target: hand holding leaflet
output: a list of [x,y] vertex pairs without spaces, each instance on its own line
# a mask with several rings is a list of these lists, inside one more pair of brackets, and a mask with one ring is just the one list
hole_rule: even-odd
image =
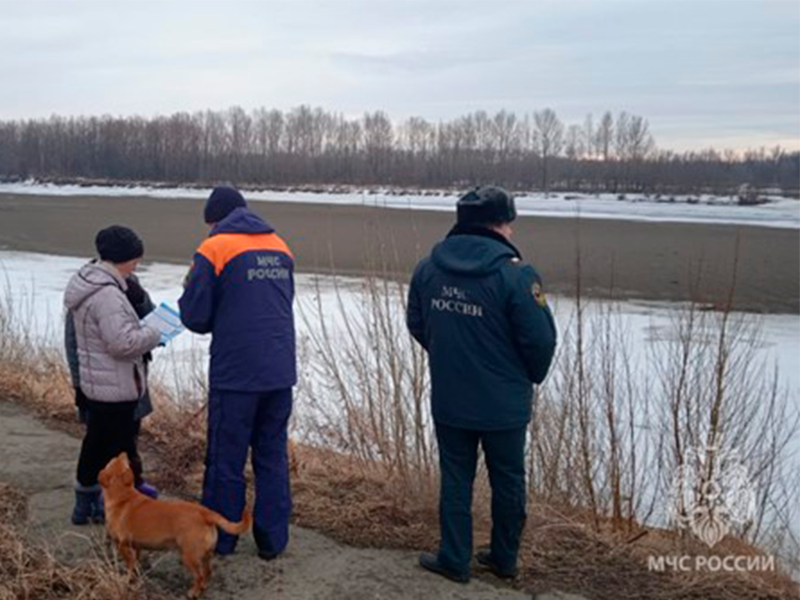
[[161,332],[161,343],[165,345],[185,330],[180,319],[180,314],[166,303],[161,303],[156,309],[149,314],[142,320],[142,324],[151,326],[157,329]]

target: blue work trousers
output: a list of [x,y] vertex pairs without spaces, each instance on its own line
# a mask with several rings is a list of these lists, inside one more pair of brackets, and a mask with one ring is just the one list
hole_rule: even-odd
[[[249,448],[255,477],[254,537],[260,551],[277,555],[284,550],[288,542],[290,516],[292,507],[289,476],[287,441],[287,428],[292,408],[292,390],[290,388],[261,393],[215,390],[210,391],[208,414],[208,440],[202,504],[236,523],[240,520],[246,503],[246,482],[244,472]],[[229,554],[234,552],[238,537],[219,530],[217,554]]]

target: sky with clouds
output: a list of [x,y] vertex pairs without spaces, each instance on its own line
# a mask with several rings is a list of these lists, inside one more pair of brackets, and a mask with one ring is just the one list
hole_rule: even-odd
[[255,1],[147,0],[0,0],[0,119],[88,114],[149,115],[234,106],[288,109],[304,103],[356,117],[368,110],[384,110],[395,120],[417,115],[432,120],[447,119],[475,110],[529,112],[551,106],[566,123],[583,121],[585,114],[624,110],[647,117],[659,146],[681,150],[711,146],[737,148],[780,145],[800,150],[800,2],[789,0],[564,0],[558,1],[452,0]]

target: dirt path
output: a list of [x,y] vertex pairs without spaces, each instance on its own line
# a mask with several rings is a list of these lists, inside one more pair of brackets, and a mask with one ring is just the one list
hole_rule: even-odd
[[[466,586],[454,584],[425,572],[416,566],[416,553],[412,552],[352,548],[340,544],[312,531],[294,527],[287,555],[268,564],[256,558],[254,542],[249,536],[243,539],[235,556],[223,559],[215,558],[213,582],[204,598],[208,600],[236,599],[313,600],[393,600],[398,599],[518,600],[529,599],[529,595],[476,580]],[[75,462],[80,442],[64,433],[47,428],[22,407],[0,401],[0,480],[22,489],[29,496],[29,520],[32,533],[45,539],[63,560],[73,560],[90,551],[90,546],[102,540],[103,531],[101,527],[77,528],[68,524],[72,506]],[[190,583],[175,553],[150,554],[149,577],[166,590],[182,598]],[[574,597],[556,594],[537,596],[538,600],[581,600]]]

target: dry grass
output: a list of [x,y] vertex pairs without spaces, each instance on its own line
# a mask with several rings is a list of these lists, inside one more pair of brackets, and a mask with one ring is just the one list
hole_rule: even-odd
[[[600,533],[595,533],[593,519],[588,515],[562,514],[546,506],[534,506],[525,534],[522,553],[528,560],[521,579],[525,589],[534,592],[566,588],[596,600],[726,600],[730,599],[769,600],[787,600],[798,597],[797,587],[783,574],[714,573],[699,571],[688,573],[655,572],[648,569],[647,558],[653,555],[709,555],[708,548],[664,530],[641,528],[627,539],[613,532],[613,523],[607,522]],[[721,557],[729,553],[750,555],[758,551],[750,546],[727,540],[714,549]]]
[[336,539],[353,545],[381,548],[409,548],[434,549],[436,538],[431,535],[431,524],[437,522],[436,497],[422,497],[411,494],[397,495],[397,483],[387,479],[383,470],[377,464],[371,473],[367,473],[351,458],[334,452],[296,445],[295,454],[297,466],[293,479],[294,522],[298,525],[324,531]]
[[[92,600],[158,600],[166,597],[140,579],[131,578],[112,552],[101,542],[93,543],[90,554],[74,565],[60,563],[51,547],[27,533],[27,498],[19,491],[0,481],[0,600],[53,600],[57,599]],[[21,345],[12,353],[0,351],[0,398],[18,402],[29,407],[50,424],[73,434],[80,434],[80,428],[76,420],[71,385],[62,360],[54,353],[36,349],[29,345]],[[4,347],[8,350],[10,337],[6,335]]]
[[173,395],[164,391],[154,390],[154,402],[157,410],[145,420],[140,437],[140,445],[145,456],[145,466],[147,478],[158,486],[175,494],[191,496],[201,488],[203,462],[205,454],[206,438],[205,412],[198,413],[198,407],[191,403],[181,406]]
[[156,600],[167,597],[148,587],[143,579],[130,578],[117,562],[114,556],[99,544],[93,547],[93,553],[76,565],[72,566],[59,562],[49,548],[40,543],[32,542],[25,534],[26,498],[18,491],[0,482],[0,600],[53,600],[60,599],[83,600]]

